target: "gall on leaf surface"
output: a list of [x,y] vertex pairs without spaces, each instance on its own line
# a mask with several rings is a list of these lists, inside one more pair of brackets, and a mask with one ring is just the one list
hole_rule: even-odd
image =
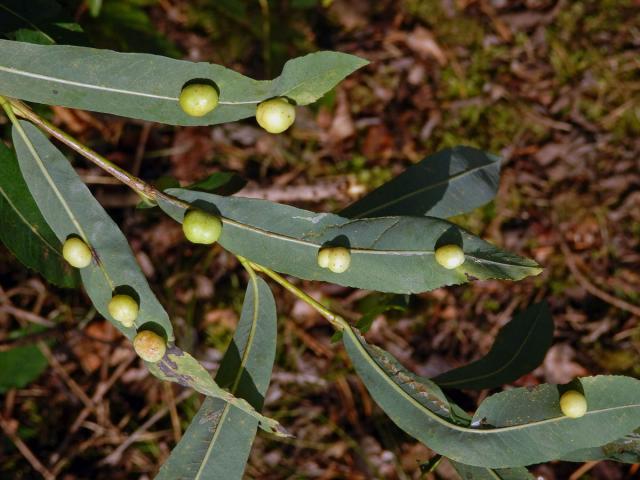
[[[305,105],[318,99],[348,75],[368,63],[365,59],[344,53],[323,51],[290,60],[286,63],[280,76],[272,80],[258,81],[216,64],[191,62],[143,53],[124,53],[83,47],[56,45],[43,46],[5,40],[0,40],[0,93],[23,100],[119,115],[125,117],[176,125],[210,125],[231,122],[254,116],[259,102],[275,97],[285,97],[299,105]],[[179,103],[180,93],[187,84],[194,81],[211,82],[219,92],[219,104],[214,110],[201,117],[193,117],[183,111]]]
[[[533,261],[499,249],[446,220],[430,217],[388,217],[352,220],[332,214],[313,212],[268,201],[238,197],[226,197],[181,189],[169,189],[165,191],[197,208],[223,216],[224,225],[219,243],[228,250],[274,270],[308,280],[320,280],[351,287],[394,293],[418,293],[449,285],[467,283],[471,278],[517,280],[540,273],[541,268]],[[320,248],[328,246],[343,246],[350,250],[350,263],[347,271],[335,273],[318,265],[317,257]],[[454,270],[448,270],[437,264],[433,254],[442,241],[448,243],[455,242],[461,244],[465,252],[465,264]],[[158,205],[179,223],[183,221],[185,208],[160,198]]]
[[[155,480],[172,480],[176,478],[187,480],[203,480],[209,478],[224,478],[230,480],[241,480],[259,421],[230,404],[214,398],[206,398],[181,440],[159,472]],[[276,348],[277,321],[275,301],[267,283],[253,274],[247,287],[240,320],[232,341],[227,349],[215,378],[216,382],[223,388],[228,388],[231,393],[248,401],[257,411],[261,409],[272,372]]]

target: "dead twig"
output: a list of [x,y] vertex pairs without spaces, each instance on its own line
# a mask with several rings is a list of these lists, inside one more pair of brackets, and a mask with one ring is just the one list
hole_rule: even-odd
[[63,325],[59,325],[55,327],[44,331],[28,334],[15,338],[8,338],[0,340],[0,352],[10,350],[13,348],[32,344],[40,340],[50,339],[55,336],[59,336],[69,328]]
[[561,238],[560,243],[561,249],[565,257],[567,266],[578,282],[583,288],[591,294],[612,305],[620,309],[628,312],[635,316],[640,317],[640,307],[625,301],[599,288],[589,281],[587,277],[582,273],[578,267],[574,256],[563,238]]
[[569,478],[569,480],[577,480],[581,478],[589,471],[593,468],[599,463],[601,462],[598,461],[589,461],[591,462],[587,462],[580,466],[577,470],[573,472]]
[[[143,434],[152,426],[161,419],[169,412],[170,408],[169,406],[165,406],[159,410],[143,424],[111,453],[100,462],[101,465],[116,465],[121,459],[122,455],[126,450],[127,448],[140,439]],[[175,399],[175,405],[179,404],[194,393],[190,390],[185,390]]]
[[1,417],[0,418],[0,427],[5,434],[12,442],[20,452],[26,460],[30,463],[34,470],[41,474],[46,480],[54,480],[55,476],[42,464],[29,448],[16,433],[16,428],[13,427],[10,422]]
[[54,327],[55,323],[41,316],[28,311],[23,310],[15,307],[11,305],[2,305],[0,308],[0,312],[8,314],[20,319],[43,326],[48,327]]
[[177,411],[175,396],[173,392],[173,388],[170,383],[164,382],[164,388],[170,410],[170,417],[172,425],[172,429],[175,443],[177,444],[180,441],[182,434],[180,422],[180,418]]
[[72,451],[67,453],[66,451],[74,435],[84,423],[90,413],[95,412],[95,408],[102,400],[106,394],[117,380],[123,375],[133,360],[138,358],[133,354],[120,364],[106,382],[99,383],[91,399],[91,408],[85,406],[72,424],[67,435],[65,436],[65,440],[50,457],[49,463],[53,465],[52,470],[55,475],[59,474],[66,464],[70,463],[71,459],[78,455],[82,450],[75,447]]

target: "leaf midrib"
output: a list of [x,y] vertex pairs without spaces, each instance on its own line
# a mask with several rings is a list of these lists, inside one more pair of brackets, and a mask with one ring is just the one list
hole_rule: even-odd
[[[368,363],[372,364],[377,371],[382,374],[385,381],[397,392],[420,410],[425,412],[431,418],[445,427],[467,434],[488,435],[493,435],[513,431],[522,430],[534,426],[563,421],[572,420],[568,417],[553,417],[548,419],[535,421],[530,423],[505,427],[498,427],[490,429],[475,429],[467,428],[451,423],[440,417],[433,412],[426,408],[394,382],[380,366],[361,343],[352,329],[348,329],[346,333],[354,342],[356,346],[367,358]],[[585,416],[604,413],[611,411],[640,407],[640,403],[633,404],[588,411]]]
[[[249,271],[250,278],[254,292],[254,300],[252,320],[252,324],[247,341],[236,377],[230,391],[234,396],[235,394],[253,346],[253,341],[257,327],[257,323],[259,315],[259,299],[260,297],[255,272]],[[224,421],[230,410],[231,404],[227,402],[223,408],[223,411],[218,420],[216,430],[211,440],[194,480],[200,479],[201,474],[211,455],[216,441],[221,431]]]
[[[65,198],[60,192],[45,166],[43,162],[28,136],[22,127],[20,121],[13,123],[29,151],[36,162],[36,164],[54,192],[59,201],[62,205],[70,220],[84,241],[89,245],[88,237],[74,215]],[[97,262],[98,267],[103,274],[107,283],[110,287],[111,291],[116,287],[101,261]]]
[[[74,81],[48,75],[41,74],[4,66],[0,66],[0,70],[14,75],[26,77],[83,88],[89,90],[101,91],[126,95],[136,96],[158,100],[178,102],[178,97],[173,97],[117,88],[97,85]],[[219,105],[233,105],[256,104],[263,100],[249,100],[236,102],[224,101],[218,102]]]
[[[222,222],[244,230],[250,231],[258,234],[292,243],[310,247],[318,249],[322,246],[320,243],[315,243],[286,235],[270,231],[251,225],[242,223],[227,217],[223,217]],[[350,247],[350,252],[353,254],[405,256],[430,256],[435,254],[435,250],[377,250],[354,247]],[[538,269],[539,267],[531,265],[524,265],[516,263],[509,263],[486,259],[469,253],[465,253],[466,257],[474,260],[479,263],[488,263],[512,267],[521,267],[525,268]],[[346,222],[345,224],[332,226],[342,226],[350,222]]]
[[394,198],[393,200],[379,205],[350,218],[358,219],[363,218],[372,213],[396,204],[407,199],[425,192],[429,190],[449,183],[453,180],[456,180],[474,172],[478,170],[484,169],[494,165],[495,162],[491,162],[483,165],[471,168],[472,169],[465,170],[438,182],[426,186],[422,188],[408,193],[399,197]]
[[[518,357],[524,348],[528,340],[535,330],[537,326],[537,323],[541,317],[541,310],[540,308],[535,318],[531,323],[531,327],[521,344],[509,361],[500,368],[491,372],[473,377],[460,379],[447,382],[435,382],[440,386],[450,386],[468,382],[480,380],[500,373],[510,366]],[[482,359],[477,361],[478,362],[482,361]],[[488,355],[492,352],[490,351]]]

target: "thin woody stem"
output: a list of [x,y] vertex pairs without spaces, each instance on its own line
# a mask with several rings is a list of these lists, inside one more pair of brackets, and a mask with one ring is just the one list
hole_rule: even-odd
[[[71,136],[36,114],[21,102],[0,96],[0,104],[10,118],[14,120],[17,115],[30,121],[55,138],[131,188],[148,200],[162,199],[182,208],[190,208],[189,204],[172,196],[165,194],[146,182],[114,164],[96,152],[87,147]],[[268,268],[250,261],[243,257],[237,256],[239,260],[251,275],[255,275],[255,271],[262,272],[297,297],[315,309],[339,331],[350,325],[340,316],[334,313],[280,275]],[[229,219],[222,220],[236,223]]]
[[[348,324],[345,319],[330,310],[303,291],[298,288],[279,274],[266,267],[254,263],[249,261],[249,265],[255,270],[263,273],[282,286],[291,293],[312,307],[317,311],[335,327],[338,331],[342,331]],[[241,259],[241,261],[248,261],[245,259]]]
[[[46,120],[42,118],[32,111],[24,104],[15,100],[8,100],[15,114],[30,121],[70,148],[134,190],[146,199],[153,201],[160,198],[173,203],[179,202],[180,206],[185,206],[186,204],[158,190],[154,187],[116,165],[96,152],[87,147],[71,136]],[[5,98],[4,102],[8,102]]]

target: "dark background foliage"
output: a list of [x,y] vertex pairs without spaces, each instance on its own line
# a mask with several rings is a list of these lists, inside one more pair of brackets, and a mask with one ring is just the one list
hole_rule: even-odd
[[[122,51],[143,51],[221,64],[257,78],[272,78],[289,58],[323,48],[353,53],[372,61],[316,104],[299,110],[296,125],[284,136],[268,136],[252,120],[210,128],[177,128],[55,107],[40,110],[54,122],[125,168],[157,184],[171,177],[187,184],[219,171],[233,171],[250,181],[239,195],[260,197],[322,211],[337,211],[422,158],[440,149],[465,143],[500,154],[504,159],[501,186],[495,202],[456,220],[468,229],[512,251],[532,257],[546,268],[542,275],[517,283],[485,281],[413,296],[406,306],[402,298],[303,281],[301,286],[352,320],[375,311],[368,339],[384,347],[417,374],[432,376],[481,356],[513,312],[540,298],[548,298],[556,324],[555,341],[542,366],[515,384],[565,383],[575,376],[604,373],[638,376],[640,297],[640,63],[640,5],[634,0],[381,0],[297,0],[281,1],[191,0],[105,0],[97,17],[88,9],[99,2],[65,1],[58,17],[41,20],[60,40]],[[54,288],[22,266],[2,247],[0,251],[0,355],[15,344],[32,344],[18,362],[41,374],[34,382],[11,389],[0,374],[0,478],[39,478],[23,448],[63,479],[151,478],[188,424],[202,399],[152,378],[113,328],[97,315],[82,292]],[[275,287],[280,318],[277,363],[264,412],[280,420],[296,437],[285,442],[259,433],[245,477],[271,479],[300,478],[420,478],[419,465],[434,454],[398,430],[375,405],[352,370],[340,345],[330,343],[331,329],[316,313]],[[81,159],[73,163],[125,232],[147,277],[171,316],[182,343],[214,371],[237,323],[246,279],[235,259],[220,248],[208,249],[186,244],[178,225],[159,212],[135,210],[136,196]],[[603,462],[593,464],[556,463],[533,468],[544,479],[587,478],[630,478],[638,468]],[[454,399],[471,411],[489,391],[459,393]],[[456,478],[445,463],[432,478]],[[60,27],[60,22],[81,24],[84,33]],[[8,37],[29,40],[29,33],[19,29]]]

